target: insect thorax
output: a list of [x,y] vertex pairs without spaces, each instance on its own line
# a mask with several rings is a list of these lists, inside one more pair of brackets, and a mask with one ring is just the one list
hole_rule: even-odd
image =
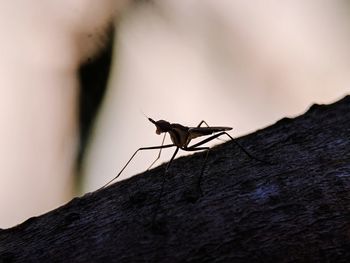
[[188,133],[189,128],[181,125],[179,124],[172,124],[172,128],[169,132],[172,142],[177,146],[180,147],[188,146],[187,145],[189,142],[189,131]]

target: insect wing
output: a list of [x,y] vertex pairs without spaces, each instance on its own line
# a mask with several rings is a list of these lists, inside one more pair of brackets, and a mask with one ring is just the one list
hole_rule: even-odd
[[198,137],[212,134],[218,132],[230,130],[232,129],[231,127],[227,127],[215,126],[217,127],[213,126],[215,127],[194,127],[189,129],[189,131],[191,139],[197,138]]

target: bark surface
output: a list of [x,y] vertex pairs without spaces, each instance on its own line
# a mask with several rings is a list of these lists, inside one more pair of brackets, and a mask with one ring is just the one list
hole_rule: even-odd
[[200,153],[178,159],[174,161],[166,177],[164,193],[161,199],[155,223],[152,225],[152,218],[156,207],[165,167],[164,165],[115,184],[107,188],[74,199],[65,205],[44,215],[32,218],[13,228],[0,230],[0,262],[350,262],[350,96],[330,105],[314,105],[303,115],[293,119],[285,118],[266,128],[236,140],[255,156],[274,163],[268,164],[253,160],[246,155],[231,141],[213,148],[210,152],[201,184],[204,195],[194,202],[188,198],[194,187],[202,166],[204,154]]

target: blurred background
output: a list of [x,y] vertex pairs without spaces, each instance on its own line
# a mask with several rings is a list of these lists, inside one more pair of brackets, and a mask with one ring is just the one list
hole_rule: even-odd
[[[138,147],[160,145],[163,137],[155,135],[155,128],[143,115],[195,127],[203,119],[210,125],[234,127],[231,134],[235,137],[263,128],[286,116],[293,117],[303,113],[314,103],[331,103],[350,93],[350,61],[348,48],[350,44],[350,2],[337,0],[246,1],[242,0],[155,0],[151,1],[113,0],[67,0],[43,2],[29,0],[0,3],[0,58],[0,170],[0,228],[9,227],[62,205],[74,196],[96,190],[116,175]],[[156,156],[157,151],[145,151],[137,155],[118,180],[124,179],[146,169]],[[166,150],[158,164],[168,160],[173,152]]]

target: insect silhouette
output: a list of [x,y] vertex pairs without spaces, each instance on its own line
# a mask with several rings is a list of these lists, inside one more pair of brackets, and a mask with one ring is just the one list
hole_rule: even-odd
[[[173,123],[163,120],[155,121],[149,117],[148,120],[156,126],[156,133],[159,135],[163,133],[164,134],[161,146],[142,147],[136,150],[118,174],[111,180],[99,189],[104,188],[119,177],[134,157],[139,151],[159,149],[159,152],[157,157],[148,168],[148,171],[160,157],[162,149],[167,148],[176,147],[176,148],[169,162],[167,163],[162,181],[161,187],[156,205],[152,218],[152,226],[155,226],[155,222],[163,193],[166,175],[171,164],[180,149],[189,152],[206,151],[205,157],[201,169],[199,176],[196,183],[196,191],[187,197],[189,200],[193,201],[197,200],[199,196],[202,196],[201,184],[201,180],[208,157],[210,147],[204,146],[203,145],[223,135],[227,135],[245,154],[251,158],[264,163],[268,163],[252,155],[239,144],[227,131],[232,130],[232,127],[217,126],[211,127],[203,120],[195,127],[188,127],[177,123]],[[191,141],[195,138],[212,135],[190,146]],[[167,133],[169,132],[172,143],[164,145],[165,138]],[[201,127],[204,123],[207,127]]]
[[[104,188],[119,177],[134,157],[139,151],[159,149],[159,152],[157,157],[148,168],[148,171],[160,157],[162,149],[166,148],[177,147],[170,160],[166,166],[164,174],[166,175],[171,164],[180,149],[189,152],[202,151],[206,151],[206,153],[198,180],[197,187],[199,194],[202,194],[200,184],[210,149],[210,147],[202,146],[205,144],[223,135],[227,135],[245,154],[251,158],[261,162],[267,163],[267,162],[257,158],[252,155],[246,150],[229,134],[226,131],[232,130],[232,127],[217,126],[211,127],[203,120],[195,127],[188,127],[177,123],[173,123],[163,120],[155,121],[149,117],[148,120],[156,126],[156,133],[159,135],[164,133],[164,137],[160,146],[142,147],[136,150],[124,166],[117,175],[103,186],[100,189]],[[196,138],[211,135],[211,136],[201,141],[190,146],[189,145],[192,140]],[[164,145],[165,138],[167,133],[169,132],[172,143]],[[165,176],[163,176],[163,180],[160,193],[161,197],[164,188]],[[207,127],[201,127],[204,123]]]

